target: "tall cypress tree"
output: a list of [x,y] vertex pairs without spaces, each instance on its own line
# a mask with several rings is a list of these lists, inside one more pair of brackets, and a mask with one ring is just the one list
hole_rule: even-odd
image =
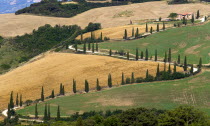
[[165,51],[165,56],[164,61],[166,64],[167,60],[167,53]]
[[83,53],[86,54],[86,42],[84,42],[83,49]]
[[166,63],[164,63],[164,72],[166,72]]
[[176,73],[176,62],[174,62],[174,73]]
[[132,71],[131,78],[131,83],[135,83],[134,71],[133,73]]
[[148,81],[149,75],[149,73],[148,68],[146,72],[146,76],[145,80]]
[[44,116],[43,120],[45,121],[49,120],[48,119],[47,106],[47,105],[46,103],[45,105]]
[[169,63],[168,69],[168,73],[171,73],[171,64]]
[[109,55],[110,56],[112,56],[112,50],[110,48]]
[[163,22],[163,30],[165,30],[165,22]]
[[141,51],[141,59],[145,58],[144,57],[143,51]]
[[156,75],[156,80],[159,80],[160,78],[160,70],[159,65],[158,63]]
[[198,68],[199,72],[200,71],[202,66],[202,58],[200,58]]
[[78,42],[76,40],[75,45],[75,50],[77,53],[78,47]]
[[19,106],[19,97],[17,92],[16,101],[16,106]]
[[57,112],[57,116],[56,120],[60,120],[60,106],[58,104]]
[[52,119],[51,118],[50,105],[49,103],[48,106],[48,113],[47,117],[48,115],[48,120]]
[[124,77],[124,73],[122,71],[122,76],[121,85],[124,85],[125,84]]
[[81,34],[81,38],[80,39],[82,43],[83,40],[83,34]]
[[23,104],[22,97],[22,93],[20,96],[20,106],[21,108]]
[[92,43],[92,52],[93,54],[95,50],[94,46],[94,43]]
[[153,31],[153,27],[150,28],[150,32],[152,35]]
[[139,29],[138,28],[136,29],[135,38],[137,38],[139,37]]
[[134,37],[134,28],[132,28],[132,37]]
[[55,98],[54,89],[53,89],[51,94],[51,98]]
[[8,102],[8,107],[7,111],[8,109],[7,114],[7,118],[10,119],[11,117],[11,110],[10,112],[11,108],[10,109],[11,106]]
[[136,48],[136,61],[138,61],[139,57],[138,48]]
[[127,29],[125,29],[124,38],[125,39],[129,38],[128,37],[127,33]]
[[37,120],[38,116],[38,108],[36,103],[35,108],[35,117]]
[[129,52],[127,52],[127,60],[131,59],[129,57]]
[[100,84],[99,83],[99,79],[97,77],[96,84],[96,90],[99,91],[101,90]]
[[186,24],[186,19],[187,18],[183,17],[182,22],[184,24]]
[[157,61],[157,48],[155,51],[155,61]]
[[96,42],[96,52],[98,52],[98,42]]
[[184,64],[184,71],[187,71],[187,57],[185,55]]
[[89,91],[89,84],[87,80],[85,80],[85,92],[88,93]]
[[149,57],[148,50],[149,49],[146,49],[145,56],[145,60],[148,60],[148,55]]
[[198,9],[196,19],[199,19],[200,15],[200,11]]
[[65,95],[65,89],[64,84],[62,90],[62,95]]
[[44,89],[42,85],[41,96],[41,101],[44,101]]
[[180,57],[180,53],[178,56],[178,60],[177,62],[179,65],[181,60]]
[[190,73],[193,74],[193,73],[194,69],[193,71],[194,67],[193,69],[193,63],[191,66]]
[[110,73],[108,76],[108,87],[111,88],[112,86],[112,78]]
[[168,57],[168,61],[170,64],[171,60],[171,48],[169,48]]
[[76,93],[77,92],[76,87],[76,82],[73,78],[73,92]]
[[92,43],[88,42],[88,48],[89,52],[91,48],[91,44]]
[[100,39],[103,40],[103,33],[101,31]]
[[146,32],[148,32],[148,24],[146,22]]
[[60,87],[60,93],[58,94],[63,95],[63,86],[61,82]]
[[159,32],[159,22],[157,25],[157,32]]
[[10,104],[9,102],[10,106],[11,109],[14,108],[13,93],[13,90],[10,95]]
[[192,16],[191,23],[195,24],[194,23],[194,13]]

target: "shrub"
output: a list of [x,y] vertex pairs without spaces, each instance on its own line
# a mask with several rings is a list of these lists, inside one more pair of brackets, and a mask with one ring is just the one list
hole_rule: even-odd
[[137,77],[135,81],[137,83],[141,83],[145,80],[141,77]]
[[12,67],[8,64],[2,64],[0,67],[5,70],[7,70],[11,68]]
[[126,84],[130,84],[131,83],[131,79],[130,78],[126,78]]

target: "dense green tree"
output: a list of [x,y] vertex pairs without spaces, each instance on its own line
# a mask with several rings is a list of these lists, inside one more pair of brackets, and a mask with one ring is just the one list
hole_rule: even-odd
[[207,16],[203,17],[205,18],[205,21],[207,21]]
[[132,28],[132,37],[134,37],[134,28]]
[[7,118],[10,119],[11,117],[11,106],[12,105],[8,104],[7,114]]
[[145,60],[148,60],[149,56],[148,49],[146,49],[145,56]]
[[44,119],[45,123],[48,119],[47,106],[47,104],[45,104],[44,115],[43,121]]
[[92,49],[91,48],[91,44],[92,43],[88,42],[88,50]]
[[136,61],[138,61],[139,57],[138,48],[136,48]]
[[108,76],[108,87],[111,88],[112,86],[112,78],[110,73]]
[[186,19],[187,18],[183,17],[182,22],[184,24],[186,24]]
[[93,54],[95,50],[94,43],[92,43],[92,52]]
[[11,109],[14,108],[13,93],[13,90],[10,95],[10,104],[9,102],[10,106]]
[[181,62],[180,54],[179,53],[177,63],[180,64]]
[[88,93],[89,91],[89,84],[87,80],[85,80],[85,92]]
[[20,106],[21,108],[23,104],[22,97],[22,93],[20,96]]
[[76,80],[73,79],[73,93],[76,93],[77,92],[76,85]]
[[169,48],[168,57],[168,61],[170,64],[171,60],[171,48]]
[[122,38],[127,39],[128,38],[127,33],[127,29],[125,29],[124,33],[124,37]]
[[158,63],[156,75],[156,80],[159,80],[160,78],[160,70],[159,65]]
[[190,74],[194,74],[193,73],[194,69],[193,71],[194,67],[193,64],[191,65]]
[[199,72],[200,71],[202,66],[202,58],[200,58],[198,68]]
[[38,108],[36,103],[35,108],[35,117],[37,120],[38,116]]
[[200,11],[198,9],[196,19],[199,19],[200,15]]
[[147,80],[149,77],[149,72],[147,68],[145,80]]
[[103,33],[101,31],[100,38],[102,42],[103,39]]
[[96,84],[96,90],[99,91],[101,90],[101,87],[99,83],[99,79],[97,77]]
[[58,104],[57,112],[57,116],[56,120],[60,120],[60,106]]
[[166,28],[165,26],[165,22],[163,22],[163,30],[167,29]]
[[175,20],[175,18],[179,15],[176,13],[171,13],[169,14],[171,15],[167,16],[173,20]]
[[41,94],[41,101],[44,101],[44,87],[42,85]]
[[131,59],[129,57],[129,52],[127,52],[127,60]]
[[19,97],[17,92],[16,101],[16,106],[19,106]]
[[152,35],[153,31],[153,27],[150,28],[150,32]]
[[143,51],[141,51],[141,59],[145,58],[144,57]]
[[135,83],[134,71],[133,73],[132,71],[131,78],[131,83]]
[[121,85],[125,85],[124,74],[122,71],[122,76]]
[[146,32],[148,32],[148,24],[146,22]]
[[157,24],[157,30],[155,31],[159,32],[159,24]]
[[83,34],[81,34],[80,36],[80,40],[82,43],[83,39]]
[[112,50],[110,48],[109,55],[110,56],[112,56]]
[[83,121],[81,116],[77,119],[76,124],[76,126],[84,126]]
[[192,16],[191,23],[195,24],[194,23],[194,13]]
[[155,51],[155,61],[157,61],[157,48]]
[[187,57],[185,55],[184,63],[184,67],[183,65],[184,71],[187,71]]
[[137,38],[139,37],[139,29],[138,28],[136,29],[135,38]]
[[51,98],[55,98],[54,89],[53,89],[51,93]]
[[86,42],[84,42],[83,49],[83,53],[86,54]]

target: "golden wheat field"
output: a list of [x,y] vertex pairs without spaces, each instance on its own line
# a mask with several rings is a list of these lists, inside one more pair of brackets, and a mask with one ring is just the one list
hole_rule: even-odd
[[[5,108],[9,100],[9,95],[11,91],[14,91],[14,96],[17,93],[23,94],[23,99],[26,100],[30,99],[33,100],[40,98],[41,87],[44,86],[45,92],[45,96],[49,96],[52,90],[55,89],[55,92],[58,93],[60,83],[64,83],[66,92],[72,92],[72,83],[73,77],[77,82],[77,90],[84,90],[84,82],[86,78],[90,84],[90,88],[95,88],[96,83],[96,79],[98,78],[101,86],[107,86],[107,82],[108,74],[111,73],[113,82],[113,86],[121,83],[121,77],[122,71],[125,75],[125,78],[130,77],[132,72],[134,72],[136,77],[145,77],[146,71],[148,68],[150,75],[155,75],[158,62],[144,61],[130,61],[118,59],[106,56],[86,55],[79,54],[61,53],[45,53],[47,54],[42,54],[41,58],[39,58],[31,62],[17,68],[5,74],[0,76],[0,82],[1,102],[0,109]],[[177,67],[177,71],[182,71],[182,68]],[[160,64],[162,71],[164,65]]]
[[0,17],[0,35],[6,37],[13,37],[17,35],[22,35],[26,33],[31,33],[33,29],[37,29],[37,28],[46,24],[57,25],[55,24],[65,25],[69,25],[76,24],[82,27],[83,28],[88,25],[89,22],[100,23],[101,23],[103,28],[109,28],[119,26],[123,26],[129,24],[131,19],[133,22],[146,19],[156,19],[160,17],[164,18],[168,17],[169,14],[173,12],[176,13],[180,13],[195,12],[198,10],[200,10],[201,15],[206,15],[210,14],[210,6],[207,4],[199,3],[187,4],[183,4],[169,5],[164,1],[157,1],[155,2],[149,2],[133,4],[121,6],[105,7],[93,9],[77,15],[71,18],[65,18],[49,17],[43,16],[25,15],[5,14],[1,14]]

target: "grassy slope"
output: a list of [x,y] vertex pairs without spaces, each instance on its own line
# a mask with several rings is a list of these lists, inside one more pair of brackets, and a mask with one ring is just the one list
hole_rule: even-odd
[[[195,106],[209,113],[210,115],[209,107],[210,93],[210,72],[208,71],[193,77],[187,78],[182,80],[162,82],[158,82],[141,84],[129,85],[104,91],[85,94],[76,95],[72,96],[68,96],[48,101],[51,105],[51,112],[55,117],[56,113],[57,105],[61,106],[62,115],[67,115],[71,114],[76,111],[81,112],[94,110],[99,111],[99,110],[118,109],[126,109],[130,108],[143,106],[144,107],[166,109],[170,109],[175,107],[181,104],[187,104]],[[23,114],[30,114],[34,115],[34,106],[30,106],[18,111],[18,113]],[[38,104],[39,114],[43,116],[44,103]]]
[[147,47],[149,50],[149,55],[154,57],[155,49],[157,49],[158,50],[158,54],[160,57],[164,57],[164,52],[168,50],[168,48],[172,48],[172,56],[174,60],[176,59],[178,54],[181,54],[183,60],[184,55],[186,55],[190,64],[193,63],[195,64],[199,62],[198,61],[199,57],[202,57],[204,63],[206,64],[210,62],[210,31],[209,26],[210,28],[210,23],[200,26],[186,27],[173,29],[162,32],[155,34],[152,35],[144,39],[130,41],[114,42],[110,42],[100,43],[99,48],[105,49],[122,50],[129,51],[134,54],[135,54],[136,47],[137,48],[144,52]]

